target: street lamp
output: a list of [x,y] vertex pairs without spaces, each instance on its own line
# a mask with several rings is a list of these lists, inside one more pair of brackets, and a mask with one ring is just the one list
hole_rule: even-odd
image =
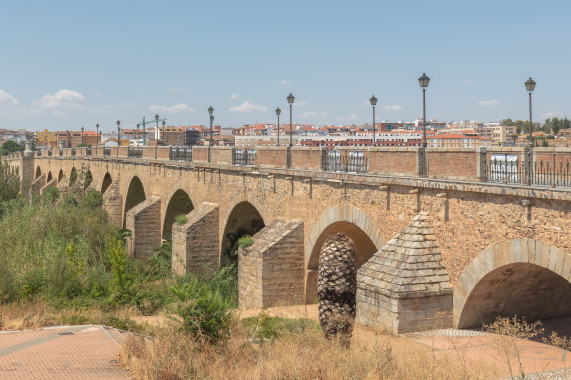
[[529,120],[530,124],[529,139],[529,143],[530,147],[533,147],[533,140],[532,133],[533,129],[532,118],[532,94],[535,88],[536,84],[536,83],[531,77],[525,82],[525,86],[527,91],[529,95]]
[[424,72],[423,75],[418,78],[419,84],[422,89],[423,93],[423,140],[422,145],[423,149],[421,175],[424,176],[426,175],[426,149],[427,145],[426,134],[426,116],[425,95],[426,89],[428,86],[430,79]]
[[117,155],[116,153],[117,157],[119,152],[120,138],[120,133],[121,131],[120,126],[120,122],[119,120],[116,122],[117,126]]
[[279,120],[281,112],[281,110],[278,106],[278,108],[276,108],[275,112],[277,116],[277,145],[279,148],[280,144],[280,125]]
[[211,105],[208,109],[208,110],[210,117],[210,137],[209,146],[212,146],[213,142],[213,119],[214,121],[213,112],[214,110],[212,106]]
[[163,131],[162,129],[163,139],[163,145],[167,146],[166,145],[166,141],[165,126],[166,123],[163,119],[162,123]]
[[141,139],[140,138],[140,125],[138,122],[136,126],[137,130],[137,140]]
[[375,116],[375,107],[377,103],[377,98],[373,95],[370,99],[370,104],[372,105],[373,113],[373,146],[377,145],[376,144],[376,135]]
[[[155,116],[156,123],[156,127],[155,134],[157,137],[160,135],[159,127],[158,126],[159,116],[157,113]],[[156,146],[158,146],[159,138],[157,138],[156,144]]]
[[287,99],[290,109],[290,142],[289,146],[292,147],[293,145],[293,140],[292,135],[293,137],[292,126],[292,105],[294,101],[295,97],[290,93],[287,97]]
[[99,129],[99,125],[97,122],[96,127],[96,137],[97,145],[100,145],[100,140]]
[[81,130],[81,143],[82,147],[84,143],[84,137],[83,139],[84,133],[84,128],[82,125]]

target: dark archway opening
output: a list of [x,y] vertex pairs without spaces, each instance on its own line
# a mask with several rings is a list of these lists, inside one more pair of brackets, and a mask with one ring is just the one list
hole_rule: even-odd
[[261,215],[253,205],[247,201],[243,201],[236,205],[231,212],[226,222],[222,239],[221,251],[222,255],[221,259],[222,263],[228,263],[237,261],[237,243],[240,238],[246,235],[254,235],[265,227],[265,223]]
[[75,167],[73,167],[70,174],[69,182],[69,186],[70,188],[74,186],[77,180],[78,175]]
[[48,173],[47,182],[49,182],[53,179],[51,171]]
[[126,221],[126,216],[127,212],[140,203],[146,200],[145,192],[142,183],[139,178],[135,176],[131,181],[128,189],[127,194],[125,201],[124,213],[123,218],[123,227],[125,227]]
[[83,179],[83,190],[85,191],[93,181],[93,177],[91,172],[92,171],[88,170],[85,172],[85,176]]
[[480,328],[484,324],[492,323],[499,317],[524,317],[528,321],[544,320],[561,317],[571,316],[571,283],[564,278],[550,270],[534,264],[526,263],[515,263],[503,266],[492,271],[486,275],[479,281],[471,292],[461,312],[458,328]]
[[194,208],[191,200],[187,193],[184,190],[180,189],[174,193],[169,202],[167,208],[165,215],[163,227],[163,233],[162,235],[163,239],[167,240],[171,239],[172,235],[172,227],[175,222],[175,217],[178,215],[183,214],[185,215],[191,212]]
[[324,242],[327,237],[339,233],[343,233],[352,240],[356,251],[357,270],[377,252],[377,248],[371,239],[363,230],[353,223],[345,221],[339,221],[331,224],[322,231],[312,249],[307,268],[309,272],[306,285],[306,303],[313,303],[317,298],[317,273],[319,266],[320,253]]
[[103,180],[101,190],[101,194],[104,194],[105,192],[112,183],[113,182],[111,177],[109,173],[106,173]]
[[40,167],[38,165],[36,172],[35,179],[39,178],[41,175],[42,174],[41,171]]
[[60,169],[58,176],[58,183],[59,183],[63,180],[64,176],[64,173],[62,169]]

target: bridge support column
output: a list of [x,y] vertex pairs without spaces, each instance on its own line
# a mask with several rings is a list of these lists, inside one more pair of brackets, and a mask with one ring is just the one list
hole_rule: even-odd
[[161,199],[157,196],[152,196],[131,209],[127,212],[126,219],[126,228],[130,230],[132,234],[130,239],[127,242],[127,252],[131,258],[147,258],[151,256],[153,248],[158,247],[161,243]]
[[357,279],[357,322],[373,327],[383,327],[394,334],[398,334],[452,327],[452,290],[448,273],[442,262],[442,257],[426,214],[422,213],[414,218],[412,223],[392,239],[358,270]]
[[120,227],[122,226],[122,199],[119,187],[119,179],[115,179],[108,187],[103,194],[103,208],[107,213],[109,217],[110,222],[115,226]]
[[259,232],[253,237],[254,242],[251,246],[244,248],[239,248],[238,274],[239,304],[240,309],[251,308],[266,308],[279,305],[283,306],[301,304],[305,302],[304,289],[304,237],[303,222],[299,220],[293,220],[277,219]]
[[172,266],[173,272],[179,275],[183,275],[187,273],[192,273],[197,274],[210,269],[216,269],[219,265],[220,257],[219,230],[219,208],[217,204],[211,203],[203,203],[200,207],[190,212],[187,216],[187,222],[183,225],[175,223],[172,229]]
[[34,195],[40,195],[41,191],[41,190],[46,184],[46,175],[42,174],[31,183],[31,194]]

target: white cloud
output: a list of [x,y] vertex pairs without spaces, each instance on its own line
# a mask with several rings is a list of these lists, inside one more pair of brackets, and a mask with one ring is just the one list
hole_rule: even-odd
[[478,104],[481,106],[496,106],[500,105],[501,102],[497,100],[481,100],[483,101],[478,101]]
[[12,96],[6,92],[2,90],[0,90],[0,104],[18,104],[18,99]]
[[173,92],[187,92],[188,90],[187,88],[183,87],[177,87],[173,88],[169,88],[166,90]]
[[559,111],[551,110],[543,114],[542,115],[542,116],[544,119],[557,117],[557,118],[561,118],[566,116],[565,113]]
[[122,104],[122,106],[126,108],[129,108],[134,106],[134,103],[128,101]]
[[274,84],[283,85],[291,85],[294,83],[292,82],[287,80],[281,79],[283,80],[278,80],[274,82]]
[[180,104],[169,106],[165,106],[153,105],[149,107],[149,110],[155,112],[177,113],[185,113],[194,112],[195,110],[184,103],[180,103]]
[[43,109],[66,108],[82,108],[82,105],[78,102],[82,102],[86,99],[81,93],[70,90],[64,89],[60,90],[54,94],[48,94],[43,96],[40,100],[36,101],[37,107]]
[[103,95],[102,94],[102,92],[100,91],[94,91],[93,94],[97,96]]
[[232,106],[229,110],[233,112],[242,112],[261,111],[266,111],[267,109],[266,107],[259,105],[255,105],[247,101],[244,101],[241,105],[233,107]]
[[391,111],[399,111],[403,110],[403,107],[399,105],[384,105],[382,108],[382,110]]
[[305,112],[298,115],[298,117],[302,119],[313,118],[323,118],[328,117],[328,114],[326,112],[310,111],[309,112]]
[[230,98],[233,100],[238,99],[238,94],[232,94]]

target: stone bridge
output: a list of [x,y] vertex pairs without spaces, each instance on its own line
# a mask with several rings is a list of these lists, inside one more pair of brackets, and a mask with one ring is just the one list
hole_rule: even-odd
[[[359,269],[358,321],[374,326],[382,326],[397,333],[436,327],[474,327],[503,315],[519,315],[540,319],[571,315],[571,188],[489,182],[486,169],[494,152],[518,155],[524,162],[527,152],[518,148],[487,148],[426,149],[428,176],[418,177],[421,148],[367,148],[364,173],[335,172],[323,170],[323,149],[259,147],[246,165],[236,165],[236,149],[229,147],[195,147],[186,161],[175,161],[170,147],[146,147],[135,152],[125,146],[105,151],[102,147],[57,150],[8,156],[8,161],[20,171],[22,179],[36,195],[53,185],[65,192],[80,179],[83,187],[101,191],[111,221],[133,231],[127,249],[131,256],[144,258],[165,239],[173,240],[173,269],[179,273],[220,265],[233,237],[240,230],[256,233],[253,245],[239,252],[240,307],[264,307],[315,302],[320,249],[325,237],[338,232],[346,233],[355,243]],[[565,162],[571,158],[571,149],[535,148],[533,158]],[[175,216],[185,214],[187,219],[175,223]]]

